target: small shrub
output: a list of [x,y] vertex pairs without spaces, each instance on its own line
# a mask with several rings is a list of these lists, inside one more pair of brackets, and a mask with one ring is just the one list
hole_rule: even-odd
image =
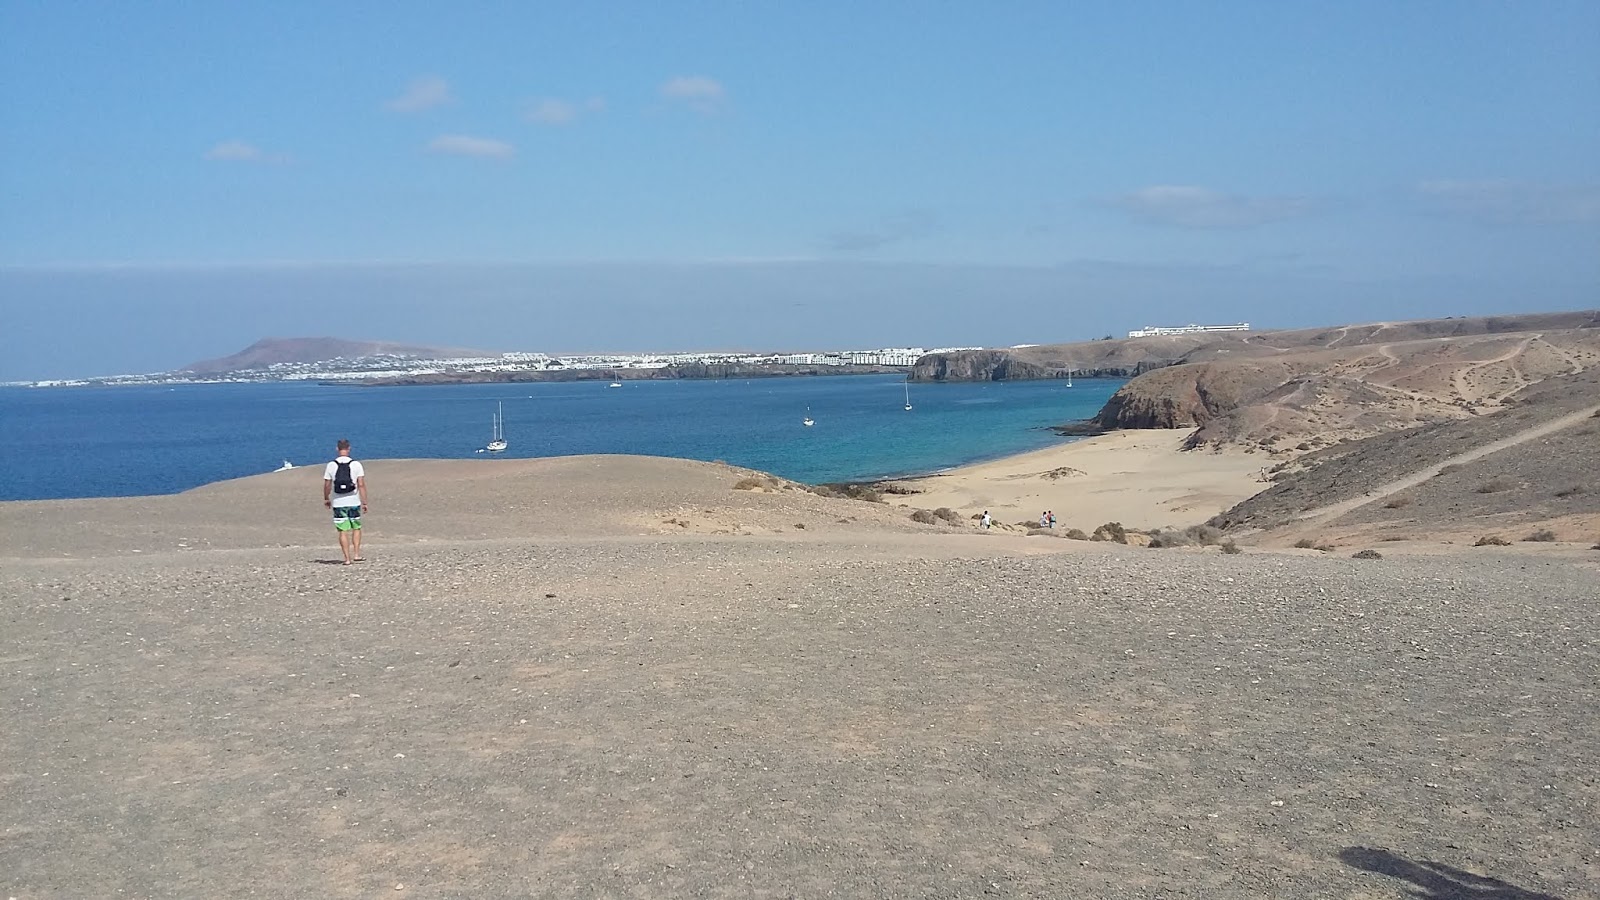
[[1229,539],[1221,542],[1220,547],[1220,551],[1225,554],[1233,555],[1242,553],[1243,549],[1236,545],[1233,540]]
[[1127,543],[1127,531],[1119,522],[1108,522],[1096,528],[1090,540],[1099,541],[1110,541],[1125,544]]
[[732,489],[746,491],[760,490],[767,487],[767,483],[761,479],[750,477],[740,479],[734,485]]
[[1370,559],[1375,560],[1382,559],[1382,555],[1378,551],[1370,549],[1365,549],[1353,554],[1352,558],[1365,560]]
[[1090,539],[1088,534],[1078,528],[1072,528],[1065,532],[1065,537],[1072,540],[1085,541]]
[[1557,540],[1556,534],[1551,529],[1540,529],[1521,539],[1525,542],[1553,542]]
[[1554,496],[1558,498],[1564,498],[1587,492],[1590,488],[1586,485],[1581,484],[1575,485],[1556,491]]
[[938,523],[938,520],[933,512],[925,509],[918,509],[909,514],[912,521],[922,524],[933,525]]
[[947,524],[952,525],[959,525],[963,524],[963,520],[959,513],[947,507],[942,507],[934,510],[933,515]]
[[805,530],[807,526],[803,523],[794,523],[793,527],[799,530]]
[[1476,493],[1485,494],[1503,492],[1511,490],[1514,486],[1512,483],[1504,479],[1496,478],[1484,483],[1475,488]]
[[1316,545],[1314,541],[1309,538],[1304,538],[1297,540],[1293,546],[1298,549],[1314,549]]
[[1221,538],[1221,530],[1214,526],[1207,524],[1202,524],[1188,527],[1185,531],[1186,535],[1197,543],[1203,546],[1211,546],[1217,544]]
[[1326,553],[1332,552],[1337,549],[1334,545],[1327,543],[1320,544],[1317,544],[1313,549]]
[[1175,530],[1158,530],[1150,532],[1147,546],[1152,549],[1172,548],[1186,546],[1191,543],[1187,536],[1184,532]]
[[1486,535],[1480,537],[1472,546],[1509,546],[1511,542],[1497,535]]
[[1402,509],[1411,506],[1414,502],[1411,497],[1402,496],[1398,496],[1390,499],[1382,505],[1389,509]]

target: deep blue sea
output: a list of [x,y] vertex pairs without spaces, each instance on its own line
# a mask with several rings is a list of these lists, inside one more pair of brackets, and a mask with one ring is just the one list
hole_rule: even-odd
[[[1010,382],[910,385],[912,411],[904,411],[903,379],[890,375],[625,382],[615,390],[602,383],[500,384],[370,388],[294,383],[55,388],[0,388],[0,500],[161,494],[273,470],[286,459],[298,465],[326,463],[338,438],[349,437],[358,458],[462,458],[493,465],[497,459],[596,453],[626,453],[724,461],[811,483],[924,473],[1059,443],[1047,426],[1092,416],[1122,382],[1117,380]],[[492,456],[473,452],[489,441],[496,403],[503,403],[508,452]],[[803,427],[808,410],[816,425]]]

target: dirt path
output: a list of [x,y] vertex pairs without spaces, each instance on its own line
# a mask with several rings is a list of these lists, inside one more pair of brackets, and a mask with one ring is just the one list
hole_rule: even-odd
[[[1440,470],[1449,465],[1462,465],[1503,450],[1534,440],[1575,425],[1600,413],[1600,404],[1583,409],[1456,455],[1379,487],[1356,498],[1316,508],[1300,513],[1292,521],[1300,524],[1299,531],[1312,524],[1319,524],[1342,516],[1356,509],[1416,486],[1439,474]],[[1280,530],[1274,537],[1280,537],[1292,533]]]

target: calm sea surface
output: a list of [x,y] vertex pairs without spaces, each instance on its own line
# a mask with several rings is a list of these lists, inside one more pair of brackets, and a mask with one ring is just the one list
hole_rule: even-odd
[[[898,376],[840,376],[734,380],[627,382],[619,389],[591,383],[363,388],[296,383],[74,388],[0,388],[0,500],[160,494],[276,469],[286,459],[300,465],[325,463],[338,437],[351,438],[358,458],[463,458],[493,465],[496,459],[595,453],[626,453],[725,461],[812,483],[923,473],[1059,443],[1046,426],[1092,416],[1122,381],[1082,379],[1069,389],[1060,381],[910,385],[912,411],[905,411],[902,381]],[[508,451],[493,457],[473,452],[488,442],[496,403],[503,403]],[[816,425],[802,427],[808,410]]]

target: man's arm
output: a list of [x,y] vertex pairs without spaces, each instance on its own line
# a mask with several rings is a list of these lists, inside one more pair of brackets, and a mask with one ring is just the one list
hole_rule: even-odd
[[360,499],[363,510],[368,506],[367,493],[364,476],[356,478],[356,484]]
[[331,497],[332,479],[325,476],[323,483],[323,493],[325,506],[331,507]]

